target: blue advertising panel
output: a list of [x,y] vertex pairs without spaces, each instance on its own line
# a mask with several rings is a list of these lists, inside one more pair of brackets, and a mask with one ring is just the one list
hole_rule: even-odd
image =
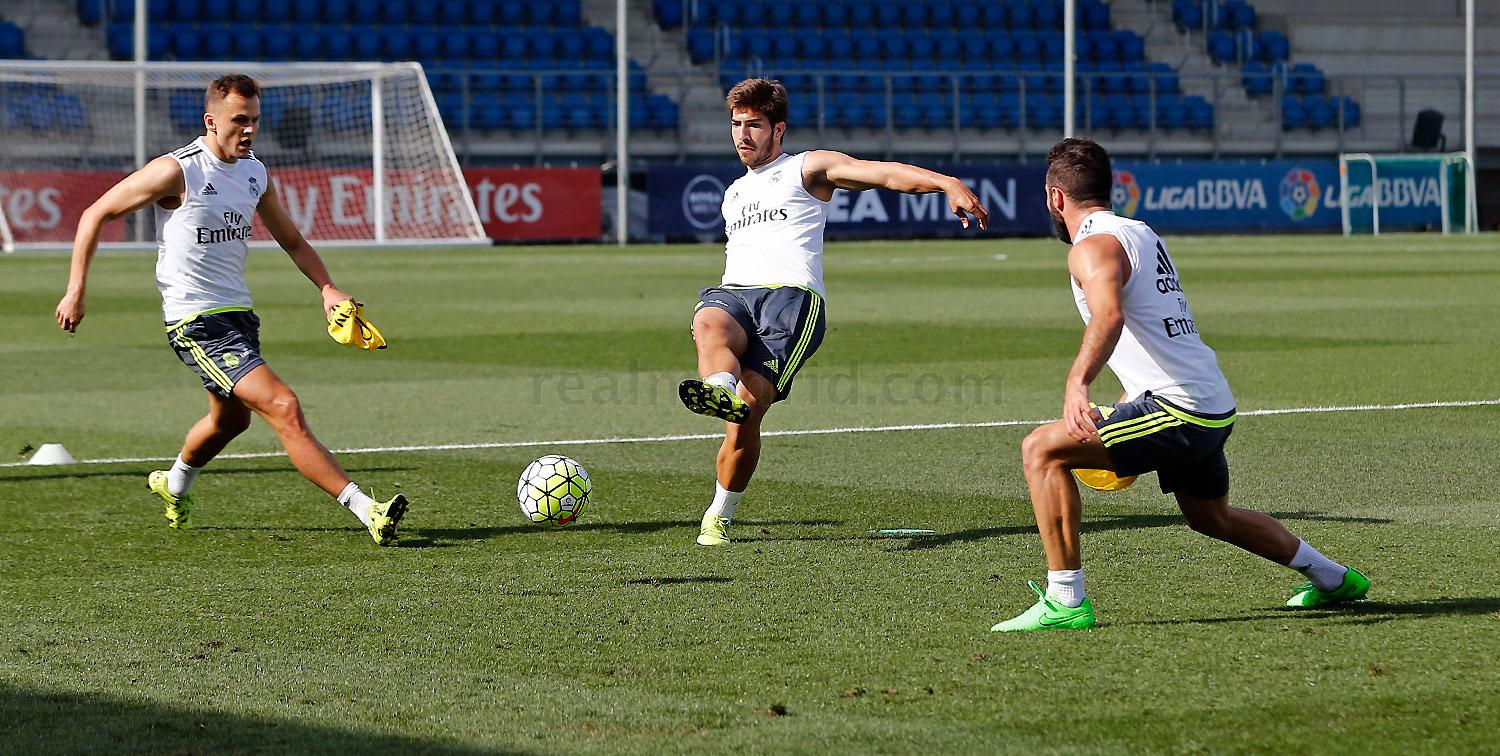
[[1184,230],[1248,230],[1263,229],[1328,231],[1340,229],[1337,160],[1314,158],[1303,160],[1256,161],[1200,161],[1177,163],[1155,163],[1123,160],[1115,162],[1114,208],[1118,214],[1140,219],[1162,233]]
[[[685,166],[652,166],[648,172],[649,232],[654,235],[723,235],[722,200],[727,186],[744,174],[744,167],[734,164]],[[829,206],[828,236],[919,236],[957,233],[961,229],[942,194],[908,195],[882,190],[855,192],[837,190]],[[963,166],[930,166],[934,170],[958,177],[974,191],[990,215],[990,232],[1017,235],[1047,234],[1051,226],[1044,205],[1044,168],[1039,165],[967,165]]]

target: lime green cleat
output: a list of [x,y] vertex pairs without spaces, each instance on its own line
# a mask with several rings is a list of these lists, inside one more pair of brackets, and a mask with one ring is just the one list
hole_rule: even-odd
[[698,414],[715,417],[737,424],[745,421],[750,413],[750,406],[732,390],[695,379],[681,381],[679,388],[679,396],[684,405],[691,411]]
[[1321,591],[1311,581],[1299,587],[1296,592],[1286,603],[1287,607],[1308,608],[1364,600],[1372,582],[1365,576],[1350,566],[1347,571],[1340,586],[1331,592]]
[[369,511],[370,523],[367,529],[377,546],[389,546],[397,544],[397,526],[408,509],[408,501],[404,495],[399,494],[385,502],[372,502]]
[[164,515],[169,522],[169,527],[176,529],[185,529],[189,528],[191,500],[186,494],[180,497],[172,495],[168,487],[168,472],[164,470],[152,471],[148,476],[148,489],[162,499],[165,504]]
[[731,544],[731,540],[725,532],[730,521],[725,518],[713,515],[705,515],[701,522],[700,533],[696,540],[697,544],[704,546],[719,546]]
[[1092,604],[1088,598],[1084,598],[1080,606],[1074,608],[1065,606],[1048,597],[1035,581],[1028,581],[1028,585],[1039,597],[1038,602],[1019,616],[992,626],[991,632],[1007,632],[1064,629],[1089,629],[1094,627],[1096,622]]

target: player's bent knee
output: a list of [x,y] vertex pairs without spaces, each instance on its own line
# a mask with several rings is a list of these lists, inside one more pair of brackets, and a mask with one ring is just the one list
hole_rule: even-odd
[[1035,469],[1051,464],[1062,463],[1062,458],[1057,452],[1061,449],[1054,434],[1048,426],[1043,426],[1035,429],[1024,438],[1021,445],[1021,451],[1023,467],[1027,469]]

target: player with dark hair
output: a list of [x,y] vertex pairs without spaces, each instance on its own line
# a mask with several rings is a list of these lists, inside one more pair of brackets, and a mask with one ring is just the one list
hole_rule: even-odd
[[840,152],[820,150],[791,155],[781,151],[788,110],[787,91],[780,82],[751,78],[735,85],[726,96],[733,142],[747,173],[726,188],[722,209],[727,237],[725,270],[720,285],[703,289],[692,321],[700,379],[682,381],[678,393],[689,410],[726,420],[726,435],[717,456],[715,495],[701,522],[697,543],[707,546],[729,544],[726,530],[755,470],[760,452],[760,425],[770,406],[788,396],[795,376],[822,343],[826,320],[822,266],[823,240],[828,204],[837,189],[861,190],[879,188],[908,193],[945,192],[952,213],[968,228],[971,215],[982,229],[989,221],[976,196],[958,179],[907,164],[858,160]]
[[[1363,599],[1371,582],[1358,571],[1328,559],[1268,515],[1228,505],[1229,475],[1224,446],[1236,418],[1235,400],[1211,349],[1201,340],[1175,265],[1161,239],[1144,223],[1114,215],[1110,202],[1113,177],[1109,156],[1101,146],[1089,139],[1068,138],[1049,150],[1046,183],[1047,204],[1060,240],[1072,245],[1067,259],[1075,300],[1087,328],[1064,386],[1063,419],[1035,428],[1021,444],[1023,467],[1048,565],[1047,590],[1030,583],[1040,600],[1025,612],[992,628],[1000,632],[1094,627],[1093,605],[1084,592],[1080,539],[1081,498],[1071,470],[1107,470],[1124,477],[1156,470],[1162,493],[1173,493],[1190,528],[1305,574],[1308,580],[1286,604],[1295,607],[1321,606]],[[1097,406],[1089,401],[1089,386],[1106,362],[1126,389],[1118,403]]]
[[248,75],[225,75],[210,83],[205,95],[204,136],[171,153],[159,157],[113,186],[82,214],[75,236],[69,284],[54,314],[61,328],[75,333],[83,317],[88,268],[97,248],[102,225],[155,202],[158,246],[156,278],[162,296],[166,338],[180,359],[198,374],[208,392],[209,412],[190,429],[172,469],[149,474],[148,488],[163,500],[170,527],[186,528],[191,520],[189,490],[201,469],[250,425],[252,412],[271,425],[298,471],[358,516],[378,546],[392,544],[408,502],[402,494],[378,503],[352,482],[331,453],[310,433],[296,394],[266,365],[259,352],[259,324],[245,279],[245,266],[256,213],[299,269],[320,291],[325,315],[351,297],[335,287],[322,260],[283,209],[266,170],[251,150],[260,122],[259,85]]

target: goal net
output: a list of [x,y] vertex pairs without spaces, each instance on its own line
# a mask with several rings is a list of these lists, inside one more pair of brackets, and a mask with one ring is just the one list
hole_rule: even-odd
[[1341,153],[1339,166],[1343,233],[1347,235],[1366,233],[1377,235],[1384,231],[1431,231],[1477,233],[1475,173],[1467,155],[1460,152],[1427,154],[1385,154]]
[[[255,155],[266,163],[283,207],[309,240],[322,244],[427,243],[449,244],[487,241],[420,64],[108,63],[57,61],[0,61],[0,241],[22,247],[69,246],[80,214],[110,186],[151,159],[203,136],[204,93],[210,81],[226,73],[245,73],[260,81],[261,129],[254,142]],[[105,244],[153,244],[155,212],[149,207],[105,228]],[[259,243],[274,243],[258,218],[253,237]]]

